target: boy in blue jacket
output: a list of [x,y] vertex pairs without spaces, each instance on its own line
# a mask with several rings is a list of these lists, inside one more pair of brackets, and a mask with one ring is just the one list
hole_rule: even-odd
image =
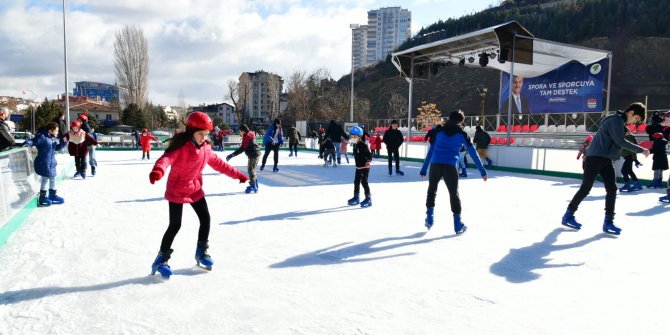
[[262,171],[264,170],[268,156],[271,151],[274,152],[274,163],[273,172],[278,172],[279,170],[277,166],[278,164],[278,152],[279,148],[283,143],[283,135],[281,123],[280,119],[275,119],[273,123],[269,127],[263,139],[263,144],[265,148],[265,151],[260,169]]
[[[57,164],[55,152],[61,150],[67,145],[67,141],[63,140],[60,143],[58,138],[59,130],[58,124],[54,122],[49,122],[38,132],[31,144],[36,147],[38,152],[34,162],[35,171],[41,178],[41,186],[37,205],[40,207],[55,204],[62,204],[65,200],[61,197],[57,196],[55,186],[55,178],[57,174],[56,168]],[[49,193],[47,198],[47,196],[47,182],[49,185]]]
[[421,179],[426,176],[428,167],[430,166],[429,177],[429,184],[426,203],[427,210],[425,224],[426,228],[430,229],[433,224],[433,217],[436,193],[440,180],[444,180],[449,191],[451,208],[454,220],[454,229],[457,234],[461,234],[466,231],[467,227],[461,222],[461,204],[458,192],[458,186],[459,174],[458,170],[459,162],[459,152],[464,145],[480,172],[483,180],[487,180],[487,173],[468,135],[463,131],[462,124],[464,120],[464,115],[461,109],[450,113],[449,118],[445,126],[437,133],[435,143],[431,144],[420,173]]

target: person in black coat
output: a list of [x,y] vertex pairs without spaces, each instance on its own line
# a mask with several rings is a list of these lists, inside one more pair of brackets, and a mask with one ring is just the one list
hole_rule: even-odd
[[403,144],[404,140],[403,136],[400,130],[398,130],[398,120],[392,120],[391,124],[388,130],[386,130],[383,136],[383,141],[386,145],[388,158],[388,171],[389,175],[392,175],[392,163],[395,159],[396,169],[396,174],[404,177],[404,173],[400,170],[399,163],[399,147]]
[[349,139],[349,137],[344,131],[342,127],[333,120],[330,120],[329,124],[325,132],[325,137],[329,137],[333,143],[335,150],[338,165],[341,164],[341,157],[340,146],[341,138]]
[[424,138],[424,141],[428,141],[431,145],[435,142],[437,134],[442,128],[442,122],[438,123],[432,128],[427,132]]
[[[368,183],[368,179],[372,158],[372,154],[364,140],[363,141],[364,132],[362,128],[357,126],[350,128],[351,140],[354,143],[353,152],[356,168],[354,183],[354,197],[348,200],[348,205],[356,205],[360,203],[361,207],[368,207],[372,205],[370,189]],[[360,186],[362,184],[365,194],[365,198],[361,203],[359,198]]]
[[651,135],[654,139],[652,147],[650,152],[653,156],[652,170],[654,171],[654,178],[651,185],[647,186],[653,188],[662,188],[663,171],[668,169],[669,167],[666,149],[668,142],[664,137],[663,133],[659,132]]
[[57,117],[56,117],[51,121],[58,125],[58,137],[59,139],[63,137],[67,131],[65,120],[65,117],[63,112],[59,112]]
[[9,109],[3,106],[0,110],[0,151],[4,150],[9,148],[15,144],[15,140],[11,133],[9,126],[5,122],[5,121],[9,115]]
[[480,158],[487,161],[487,167],[490,167],[492,164],[492,160],[488,158],[487,149],[491,141],[490,135],[478,125],[476,126],[476,130],[473,141],[476,146],[478,154],[479,154]]

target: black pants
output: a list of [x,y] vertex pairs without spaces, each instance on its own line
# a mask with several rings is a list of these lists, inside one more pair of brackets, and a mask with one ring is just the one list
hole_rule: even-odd
[[365,192],[365,196],[367,197],[370,195],[370,191],[368,183],[368,177],[370,169],[368,168],[363,169],[359,169],[357,168],[355,173],[354,186],[354,193],[359,195],[361,183]]
[[430,208],[434,208],[437,189],[439,184],[440,180],[444,180],[450,196],[451,213],[457,214],[461,214],[461,204],[458,189],[459,171],[454,165],[434,163],[429,166],[429,185],[427,193],[426,207]]
[[272,144],[272,142],[268,142],[265,147],[265,152],[262,161],[261,167],[264,167],[266,164],[267,158],[270,152],[273,151],[274,153],[274,167],[277,167],[278,161],[278,155],[279,145],[278,143]]
[[616,198],[617,188],[615,180],[615,170],[612,160],[607,158],[595,156],[590,156],[585,159],[584,166],[584,171],[582,183],[580,188],[571,201],[568,206],[568,209],[574,212],[577,211],[579,205],[590,192],[597,176],[600,175],[605,186],[606,192],[605,215],[614,218],[614,211]]
[[82,155],[84,156],[74,156],[75,160],[75,167],[77,172],[81,173],[86,171],[87,169],[87,159],[86,155]]
[[320,141],[319,146],[319,156],[318,156],[319,158],[323,158],[324,150],[323,142],[322,144]]
[[392,160],[395,159],[396,171],[400,171],[399,164],[399,153],[398,148],[391,149],[387,147],[388,161],[388,169],[390,174],[392,171]]
[[633,182],[637,182],[638,179],[633,171],[633,159],[629,157],[625,157],[624,160],[621,170],[623,177],[625,183],[629,183],[629,182],[631,178]]
[[[181,225],[183,208],[183,204],[171,202],[169,202],[169,225],[163,237],[161,244],[160,251],[166,252],[170,249],[175,237],[180,229]],[[200,222],[200,226],[198,234],[198,241],[207,241],[208,239],[210,228],[210,216],[205,198],[205,196],[191,205],[198,217]]]
[[290,143],[289,141],[289,149],[290,153],[297,155],[297,153],[298,143]]

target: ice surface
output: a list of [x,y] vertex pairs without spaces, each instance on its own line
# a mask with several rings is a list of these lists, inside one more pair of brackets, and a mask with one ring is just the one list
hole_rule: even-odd
[[[211,215],[210,253],[216,263],[211,273],[194,267],[198,220],[190,206],[185,206],[182,227],[176,238],[170,265],[176,274],[167,282],[148,275],[168,221],[168,205],[164,199],[165,179],[151,186],[147,176],[159,152],[154,152],[152,161],[140,161],[140,152],[98,151],[98,176],[81,181],[67,178],[57,190],[66,199],[63,205],[37,209],[0,251],[0,334],[634,334],[664,334],[669,330],[668,305],[669,205],[656,201],[664,190],[650,190],[618,196],[615,223],[624,230],[618,239],[601,233],[605,191],[599,183],[577,211],[577,220],[584,225],[580,232],[560,227],[560,218],[580,181],[491,171],[488,183],[480,179],[475,169],[460,184],[464,223],[470,228],[464,235],[454,235],[446,185],[439,185],[434,227],[427,234],[423,225],[427,181],[418,179],[419,163],[401,162],[405,177],[387,176],[386,160],[375,160],[370,178],[374,206],[363,209],[345,204],[353,192],[354,167],[324,168],[314,153],[300,152],[297,158],[280,151],[280,172],[259,171],[260,193],[244,194],[245,186],[208,168],[204,172],[204,187]],[[246,158],[240,155],[229,162],[246,172]]]

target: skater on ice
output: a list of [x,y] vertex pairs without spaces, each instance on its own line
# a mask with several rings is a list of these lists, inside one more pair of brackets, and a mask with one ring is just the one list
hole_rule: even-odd
[[668,142],[664,137],[663,133],[659,132],[652,134],[653,142],[651,150],[650,148],[650,153],[653,154],[652,159],[652,170],[654,171],[654,175],[653,180],[651,184],[646,187],[651,188],[663,188],[663,171],[668,169],[668,161],[667,156],[666,149]]
[[615,206],[617,189],[615,171],[613,162],[621,158],[622,148],[637,153],[643,153],[646,158],[649,154],[649,150],[643,148],[626,140],[624,128],[629,124],[644,122],[646,115],[646,108],[644,104],[637,102],[632,104],[623,112],[618,111],[602,120],[599,129],[585,153],[584,170],[583,179],[580,188],[571,200],[561,221],[562,225],[575,229],[581,229],[581,224],[577,222],[574,215],[580,204],[589,193],[597,176],[600,175],[605,186],[606,191],[605,216],[602,229],[606,233],[617,235],[621,234],[621,229],[614,225]]
[[76,120],[71,122],[69,132],[65,134],[64,139],[65,141],[69,141],[68,150],[70,156],[74,156],[76,172],[73,178],[79,178],[84,179],[86,178],[88,147],[93,145],[97,145],[99,143],[81,128],[81,122]]
[[392,176],[392,171],[393,161],[395,161],[395,167],[396,175],[404,176],[404,173],[400,170],[399,159],[399,149],[402,144],[405,141],[401,132],[398,128],[399,123],[398,120],[392,120],[389,128],[385,132],[383,136],[383,143],[386,145],[388,158],[388,172],[389,176]]
[[283,143],[283,131],[280,119],[275,119],[273,123],[269,127],[263,139],[263,144],[265,148],[265,152],[262,159],[262,163],[260,169],[262,171],[264,170],[268,156],[273,151],[273,172],[278,172],[278,152],[279,148]]
[[210,216],[202,185],[203,181],[202,172],[206,163],[215,170],[237,180],[241,183],[245,183],[250,179],[241,172],[228,164],[216,155],[206,140],[212,128],[212,120],[203,112],[193,112],[187,117],[186,126],[186,131],[175,135],[172,139],[164,154],[157,160],[149,176],[149,181],[153,184],[163,177],[168,167],[171,167],[167,182],[165,198],[169,203],[169,225],[163,237],[158,254],[152,266],[152,276],[157,271],[165,278],[169,278],[172,273],[168,263],[173,251],[172,244],[181,226],[182,213],[184,204],[190,204],[198,216],[200,224],[195,254],[197,265],[211,271],[213,261],[207,252],[210,227]]
[[[361,208],[372,206],[371,195],[368,180],[372,158],[372,154],[367,145],[363,139],[363,129],[357,126],[353,126],[349,131],[351,136],[350,140],[353,144],[353,154],[356,168],[355,172],[354,187],[354,194],[353,198],[348,200],[348,205],[356,205],[360,203]],[[361,202],[359,197],[361,183],[365,193],[365,199]]]
[[152,140],[156,142],[158,142],[158,141],[154,136],[149,133],[147,128],[143,128],[142,130],[142,134],[139,136],[139,140],[141,144],[142,154],[142,160],[144,160],[146,154],[146,159],[148,160],[150,159],[151,143]]
[[254,132],[250,131],[246,124],[243,124],[239,127],[242,138],[241,146],[231,154],[225,157],[227,162],[234,157],[244,152],[248,159],[247,165],[249,178],[249,185],[245,191],[247,194],[252,192],[257,193],[258,191],[258,184],[257,180],[256,169],[260,155],[259,147],[256,141]]
[[[622,148],[622,155],[624,159],[622,166],[621,171],[624,181],[624,186],[619,189],[619,191],[624,192],[630,192],[642,190],[642,186],[636,175],[633,170],[633,165],[634,163],[636,168],[643,165],[637,160],[636,153]],[[633,144],[637,144],[637,142],[634,135],[626,128],[626,134],[625,138]]]
[[480,172],[481,176],[485,182],[488,178],[487,173],[469,137],[462,127],[464,115],[461,109],[450,113],[449,118],[441,131],[437,133],[435,144],[430,146],[420,172],[420,177],[424,178],[428,171],[429,181],[426,202],[426,214],[425,225],[428,230],[433,226],[435,201],[437,189],[440,181],[444,179],[449,193],[451,210],[453,214],[454,230],[456,234],[462,234],[468,228],[461,222],[461,203],[458,191],[460,151],[465,146]]
[[[40,191],[38,199],[38,207],[47,207],[53,204],[60,204],[64,203],[64,199],[57,195],[57,191],[55,185],[55,179],[57,175],[57,161],[55,155],[56,151],[63,149],[67,145],[67,141],[58,139],[59,130],[58,123],[50,122],[43,126],[32,141],[32,145],[37,148],[37,156],[34,161],[35,173],[41,177],[41,182]],[[47,193],[47,183],[48,185],[48,196]]]

